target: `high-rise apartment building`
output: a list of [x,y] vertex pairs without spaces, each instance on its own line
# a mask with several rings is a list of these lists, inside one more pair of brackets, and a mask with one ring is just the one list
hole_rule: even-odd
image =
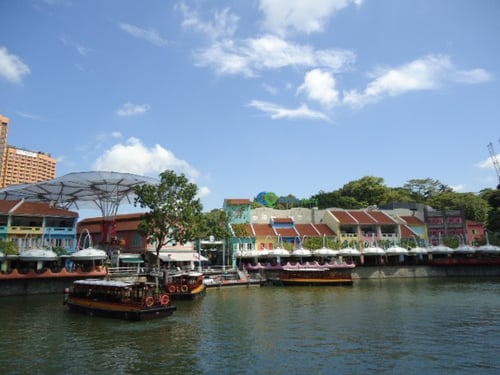
[[8,145],[9,118],[0,115],[0,160],[1,164],[0,175],[0,189],[13,184],[28,183],[34,183],[56,178],[56,167],[57,161],[47,153],[23,149]]

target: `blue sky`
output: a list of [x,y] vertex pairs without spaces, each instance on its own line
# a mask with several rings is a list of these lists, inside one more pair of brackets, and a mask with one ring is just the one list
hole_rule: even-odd
[[225,198],[253,198],[262,190],[306,199],[320,191],[336,191],[346,183],[370,175],[384,178],[386,185],[396,188],[415,178],[434,178],[461,192],[477,192],[485,188],[495,188],[498,182],[487,148],[489,141],[500,152],[500,2],[493,0],[440,0],[404,1],[384,0],[138,1],[116,0],[0,0],[0,113],[10,118],[9,144],[31,150],[48,152],[58,160],[57,175],[90,170],[121,171],[156,177],[167,168],[183,173],[198,185],[205,211],[221,207]]

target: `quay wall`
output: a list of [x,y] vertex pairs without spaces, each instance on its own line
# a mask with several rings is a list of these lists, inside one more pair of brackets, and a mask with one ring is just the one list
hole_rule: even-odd
[[402,278],[418,278],[441,277],[500,277],[500,266],[496,265],[466,266],[462,265],[444,266],[436,266],[419,265],[415,266],[364,266],[355,268],[352,273],[353,279],[379,279]]
[[[462,266],[458,265],[448,266],[430,266],[426,265],[408,266],[386,266],[363,266],[353,269],[352,274],[353,280],[374,279],[422,278],[437,277],[500,277],[500,265]],[[81,277],[71,278],[66,278],[25,279],[19,280],[0,280],[0,297],[5,296],[16,296],[46,294],[61,293],[62,296],[64,289],[71,286],[74,280],[81,279]]]
[[71,287],[74,280],[81,279],[81,277],[77,278],[54,278],[32,279],[22,279],[0,280],[0,297],[5,296],[18,296],[29,295],[48,294],[61,293],[61,302],[63,294],[65,288]]

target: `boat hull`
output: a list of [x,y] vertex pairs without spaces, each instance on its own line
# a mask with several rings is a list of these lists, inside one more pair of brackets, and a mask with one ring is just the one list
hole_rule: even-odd
[[174,300],[193,300],[201,296],[205,293],[207,287],[203,284],[193,289],[186,292],[178,292],[170,293],[171,298]]
[[96,301],[90,301],[82,299],[69,299],[66,304],[70,312],[82,313],[87,315],[135,321],[150,320],[164,317],[172,315],[176,308],[175,306],[160,306],[148,308],[141,308],[134,305],[118,304]]

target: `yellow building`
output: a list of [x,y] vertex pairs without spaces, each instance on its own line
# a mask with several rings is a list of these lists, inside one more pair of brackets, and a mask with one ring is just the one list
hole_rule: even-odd
[[38,151],[32,151],[8,145],[9,118],[0,115],[0,160],[1,164],[0,175],[0,188],[15,184],[26,183],[34,183],[49,180],[56,178],[56,159],[52,158],[50,154]]

